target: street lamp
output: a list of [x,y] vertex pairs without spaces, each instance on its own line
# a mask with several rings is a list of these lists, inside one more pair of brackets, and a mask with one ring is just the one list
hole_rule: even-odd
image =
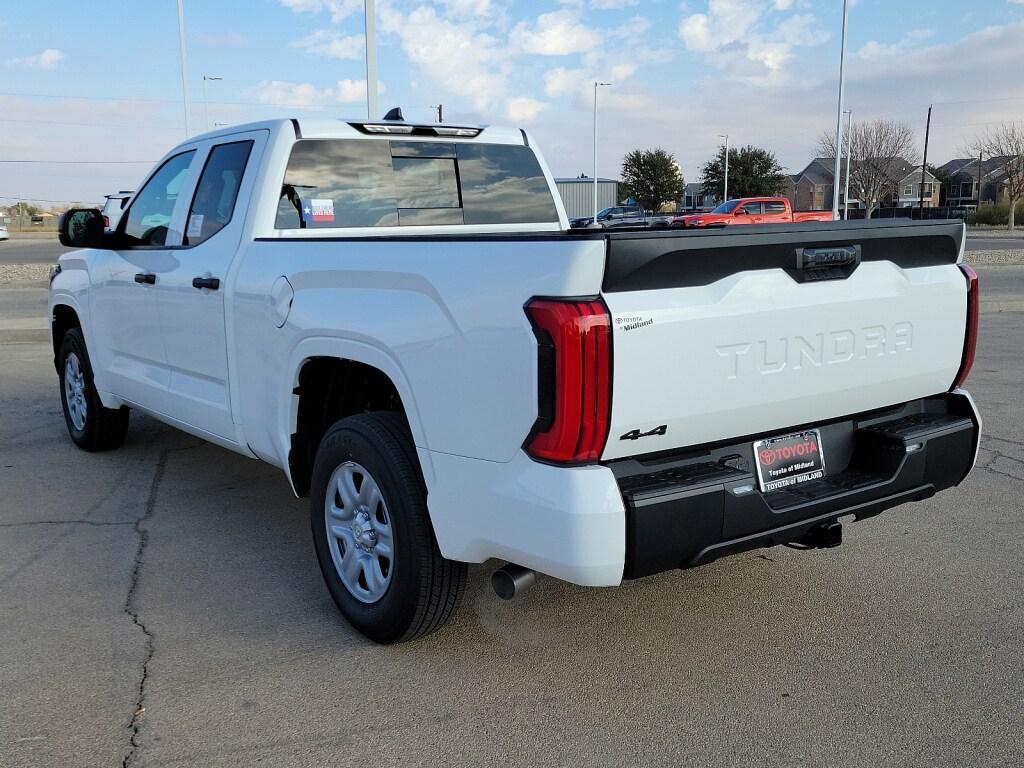
[[177,0],[179,42],[181,74],[183,94],[183,101],[186,139],[190,134],[190,116],[188,92],[187,79],[187,62],[185,38],[184,21],[183,0]]
[[206,86],[206,82],[211,81],[220,81],[224,79],[219,76],[212,76],[203,74],[203,95],[204,117],[207,132],[210,128],[208,110],[208,106]]
[[842,143],[842,117],[844,110],[845,59],[847,40],[848,0],[843,0],[843,19],[840,66],[836,132],[835,139],[835,159],[833,181],[833,220],[839,219],[839,187],[840,163]]
[[375,0],[364,0],[364,17],[366,68],[367,104],[368,120],[377,120],[379,115],[378,104],[377,46],[375,23]]
[[729,134],[721,134],[717,137],[724,139],[725,145],[724,181],[723,203],[728,200],[728,186],[729,164]]
[[598,202],[598,183],[597,160],[597,120],[598,86],[610,86],[612,83],[595,81],[594,84],[594,101],[593,124],[593,171],[594,175],[593,182],[593,219],[592,224],[597,226]]
[[852,160],[852,110],[844,110],[848,118],[846,139],[847,143],[847,152],[845,181],[844,204],[844,220],[848,220],[849,183],[850,181],[850,167]]

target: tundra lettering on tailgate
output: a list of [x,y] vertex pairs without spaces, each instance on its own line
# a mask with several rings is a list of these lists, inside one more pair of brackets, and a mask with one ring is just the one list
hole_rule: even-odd
[[875,325],[862,328],[818,333],[811,336],[798,335],[790,337],[746,341],[716,346],[715,351],[725,362],[725,371],[728,379],[736,379],[743,375],[757,374],[768,375],[780,373],[787,369],[800,370],[806,367],[813,368],[912,351],[913,327],[911,321],[896,322],[890,326]]

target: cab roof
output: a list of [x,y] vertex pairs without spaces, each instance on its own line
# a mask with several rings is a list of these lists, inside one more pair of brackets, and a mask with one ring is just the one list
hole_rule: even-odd
[[[358,118],[282,118],[229,126],[190,137],[187,143],[229,136],[241,132],[256,130],[267,130],[274,132],[285,130],[294,130],[298,138],[306,139],[343,138],[354,138],[369,139],[382,138],[414,140],[484,142],[491,144],[527,144],[528,140],[524,131],[510,127],[466,124],[462,123],[433,123],[429,122],[369,120]],[[460,129],[467,132],[476,131],[475,135],[453,135]],[[412,133],[392,131],[388,128],[405,130],[412,128]],[[366,127],[385,127],[380,133]]]

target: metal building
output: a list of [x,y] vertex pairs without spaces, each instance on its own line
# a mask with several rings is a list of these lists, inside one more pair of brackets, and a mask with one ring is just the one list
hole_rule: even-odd
[[[593,200],[594,178],[561,178],[555,179],[557,188],[569,219],[593,215]],[[619,202],[618,195],[618,183],[615,179],[598,178],[597,182],[598,192],[598,210],[615,205]]]

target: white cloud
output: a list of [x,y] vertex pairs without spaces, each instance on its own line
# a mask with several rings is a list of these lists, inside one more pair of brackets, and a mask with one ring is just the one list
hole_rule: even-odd
[[533,28],[525,22],[521,22],[514,27],[509,37],[509,41],[513,48],[531,54],[554,56],[588,52],[597,47],[602,39],[600,32],[582,23],[578,12],[566,9],[539,15]]
[[346,35],[330,30],[318,30],[291,45],[298,47],[310,53],[324,56],[328,58],[346,60],[359,60],[363,55],[365,47],[365,38],[362,34]]
[[680,23],[679,34],[688,50],[701,53],[716,54],[712,61],[719,66],[738,68],[742,72],[744,63],[752,61],[764,65],[769,72],[752,79],[764,80],[779,74],[787,62],[791,60],[797,47],[818,45],[828,40],[828,34],[817,27],[814,17],[809,14],[793,14],[780,19],[777,13],[787,11],[793,4],[790,0],[776,0],[772,7],[777,12],[766,18],[762,6],[748,4],[742,0],[709,0],[707,13],[696,13],[684,16]]
[[331,89],[319,89],[311,83],[293,83],[285,81],[265,80],[248,90],[247,95],[252,96],[261,104],[300,109],[319,109],[331,100]]
[[[284,81],[262,81],[246,91],[246,95],[265,105],[292,109],[311,110],[318,110],[335,103],[351,103],[366,100],[366,79],[356,80],[345,79],[338,81],[335,87],[318,88],[310,83],[295,83]],[[378,82],[378,92],[383,94],[386,90],[383,83]]]
[[527,97],[515,97],[508,100],[506,111],[506,115],[507,119],[517,124],[533,122],[542,110],[543,110],[549,105],[535,99]]
[[760,4],[750,4],[741,0],[709,0],[707,13],[697,13],[684,17],[680,23],[679,34],[688,49],[697,52],[712,52],[740,41],[745,38],[760,18],[762,12]]
[[639,4],[639,0],[591,0],[591,7],[600,10],[605,10],[620,9],[635,6]]
[[457,17],[487,16],[496,13],[495,4],[490,0],[440,0],[444,5],[450,14]]
[[305,13],[318,13],[324,11],[330,12],[332,21],[339,22],[362,10],[363,6],[363,0],[280,0],[282,5],[296,12]]
[[550,97],[562,96],[579,90],[589,78],[586,70],[557,67],[546,72],[544,76],[544,92]]
[[633,41],[637,40],[647,33],[651,27],[651,23],[649,19],[640,15],[632,17],[625,22],[616,26],[608,31],[609,37],[618,38],[629,41]]
[[513,70],[510,54],[494,36],[482,31],[472,22],[457,23],[439,16],[434,8],[421,5],[406,15],[389,5],[382,5],[379,10],[382,30],[396,36],[406,57],[438,90],[454,94],[467,101],[474,110],[485,113],[491,112],[504,101],[508,88],[508,78]]
[[46,49],[38,54],[8,60],[8,65],[40,69],[45,70],[55,70],[58,66],[67,56],[59,49]]
[[855,56],[866,60],[897,57],[905,54],[917,47],[918,43],[925,41],[933,35],[933,30],[927,29],[914,29],[897,42],[890,44],[881,43],[871,40],[855,53]]
[[[338,81],[334,94],[337,102],[356,102],[365,101],[367,89],[367,81],[364,79],[355,80],[346,79]],[[378,84],[378,93],[383,93],[385,89],[382,84]]]

